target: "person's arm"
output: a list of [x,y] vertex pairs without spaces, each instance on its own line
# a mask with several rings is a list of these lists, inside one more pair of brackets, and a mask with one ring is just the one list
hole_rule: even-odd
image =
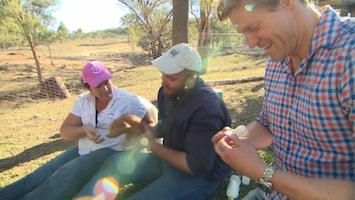
[[189,166],[187,162],[186,155],[186,153],[177,151],[167,148],[162,145],[157,143],[153,140],[152,139],[149,145],[150,149],[150,150],[158,156],[163,159],[171,165],[189,174],[193,174],[193,173]]
[[273,175],[272,182],[273,188],[277,191],[282,193],[294,199],[308,199],[335,200],[333,199],[342,200],[350,200],[354,199],[355,195],[355,182],[347,181],[343,180],[327,179],[323,179],[309,178],[295,175],[276,170]]
[[[345,199],[352,199],[355,195],[355,183],[350,181],[327,179],[320,179],[304,177],[283,172],[279,170],[275,170],[272,180],[273,189],[288,196],[293,199]],[[216,151],[224,161],[234,169],[242,174],[247,176],[256,181],[262,177],[267,166],[258,155],[256,150],[248,143],[239,139],[236,135],[226,136],[224,132],[220,130],[212,139]]]
[[158,156],[163,159],[171,165],[189,174],[193,174],[193,173],[188,164],[186,158],[186,153],[173,150],[165,147],[161,144],[156,141],[154,137],[154,131],[155,133],[157,127],[152,125],[153,124],[148,124],[143,122],[143,124],[145,131],[145,135],[148,139],[149,143],[148,147],[152,152]]
[[60,132],[61,136],[64,140],[77,140],[85,136],[86,136],[91,140],[96,143],[101,143],[103,140],[103,138],[99,136],[94,128],[87,126],[83,126],[81,119],[81,118],[71,113],[69,113],[65,120],[63,122],[60,128]]

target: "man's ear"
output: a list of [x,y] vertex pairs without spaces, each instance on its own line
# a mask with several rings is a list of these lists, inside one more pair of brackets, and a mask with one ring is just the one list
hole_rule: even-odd
[[186,78],[184,83],[185,87],[185,89],[188,89],[192,88],[195,84],[196,80],[198,76],[196,73],[189,73]]
[[189,77],[185,80],[184,86],[185,85],[184,89],[185,87],[185,89],[189,89],[193,87],[195,83],[195,80],[193,78]]
[[280,0],[280,5],[285,8],[295,4],[295,1],[300,1],[298,0]]

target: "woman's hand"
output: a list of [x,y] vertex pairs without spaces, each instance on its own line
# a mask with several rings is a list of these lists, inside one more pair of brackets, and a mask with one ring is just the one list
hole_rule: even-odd
[[102,143],[104,141],[104,137],[97,133],[97,130],[89,126],[84,126],[84,131],[87,137],[92,141],[97,144]]

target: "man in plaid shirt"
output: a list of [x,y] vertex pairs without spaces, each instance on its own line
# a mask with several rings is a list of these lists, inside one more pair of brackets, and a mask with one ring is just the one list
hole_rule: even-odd
[[[355,193],[355,49],[355,23],[349,19],[342,20],[331,7],[327,6],[320,12],[311,7],[307,0],[220,0],[219,14],[222,20],[228,17],[236,26],[237,31],[244,34],[250,48],[257,46],[263,49],[269,57],[266,70],[264,87],[265,95],[262,111],[256,121],[248,125],[244,133],[236,135],[228,133],[229,127],[217,133],[213,139],[216,151],[225,162],[241,173],[248,176],[257,181],[260,186],[264,191],[269,192],[267,199],[355,199]],[[264,148],[272,144],[274,152],[274,165],[268,166],[260,159],[255,149]]]

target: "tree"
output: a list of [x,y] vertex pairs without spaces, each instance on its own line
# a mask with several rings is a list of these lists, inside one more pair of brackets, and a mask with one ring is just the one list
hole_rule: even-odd
[[52,43],[58,40],[58,36],[54,31],[46,30],[48,29],[44,29],[38,32],[38,38],[37,36],[38,43],[43,44],[47,46],[51,61],[51,65],[54,66],[54,64],[51,50],[50,45]]
[[43,82],[42,77],[41,66],[39,60],[37,56],[36,47],[40,44],[41,40],[39,38],[43,37],[43,30],[46,30],[53,20],[53,18],[51,15],[51,9],[57,4],[56,0],[0,0],[1,7],[0,8],[1,17],[0,20],[0,25],[5,20],[9,20],[19,31],[23,35],[27,42],[31,50],[34,59],[36,64],[38,79],[41,86]]
[[139,38],[137,32],[134,30],[135,29],[131,27],[127,29],[127,35],[129,36],[129,40],[131,47],[133,53],[134,53],[134,49],[135,45],[139,40]]
[[17,46],[23,46],[24,43],[25,45],[25,39],[22,35],[20,31],[16,25],[11,22],[8,21],[0,25],[0,48],[7,48]]
[[24,38],[21,34],[20,29],[8,16],[8,12],[5,8],[5,7],[9,2],[5,0],[0,0],[0,47],[2,48],[6,48],[14,46],[18,46],[23,44]]
[[75,38],[83,38],[85,34],[84,33],[82,29],[78,29],[72,33],[70,37]]
[[175,44],[183,42],[188,43],[188,25],[189,5],[189,0],[173,0],[173,13],[172,34],[172,43]]
[[142,48],[149,51],[151,54],[152,58],[156,58],[160,56],[165,49],[168,47],[166,38],[167,38],[170,29],[166,28],[172,18],[172,13],[171,4],[169,9],[168,0],[118,0],[120,3],[129,9],[131,13],[126,15],[122,18],[123,23],[129,27],[139,28],[139,32],[143,34],[140,35],[140,41],[139,43]]
[[[197,10],[192,7],[197,4],[196,0],[190,0],[191,13],[195,18],[196,25],[198,32],[198,49],[202,59],[205,71],[208,64],[208,47],[210,43],[211,39],[210,38],[210,19],[212,16],[212,11],[214,7],[214,3],[213,0],[200,0],[199,7]],[[195,13],[199,10],[199,15]]]
[[213,0],[200,0],[200,5],[198,11],[199,11],[199,15],[196,14],[197,10],[193,9],[193,5],[196,4],[196,0],[189,0],[192,2],[190,3],[191,9],[191,14],[195,17],[196,25],[197,28],[199,33],[198,46],[199,48],[203,48],[207,45],[208,45],[209,40],[210,22],[210,18],[212,15],[212,11],[213,5],[212,7]]
[[58,27],[57,30],[57,38],[60,42],[61,41],[65,40],[68,36],[69,31],[67,27],[65,26],[63,22],[61,22]]
[[231,46],[236,44],[240,44],[244,43],[244,38],[243,34],[238,34],[235,30],[235,28],[233,24],[226,21],[221,22],[218,18],[217,16],[213,16],[210,20],[211,22],[210,31],[213,35],[211,36],[210,41],[212,48],[217,46],[217,47],[222,46]]

